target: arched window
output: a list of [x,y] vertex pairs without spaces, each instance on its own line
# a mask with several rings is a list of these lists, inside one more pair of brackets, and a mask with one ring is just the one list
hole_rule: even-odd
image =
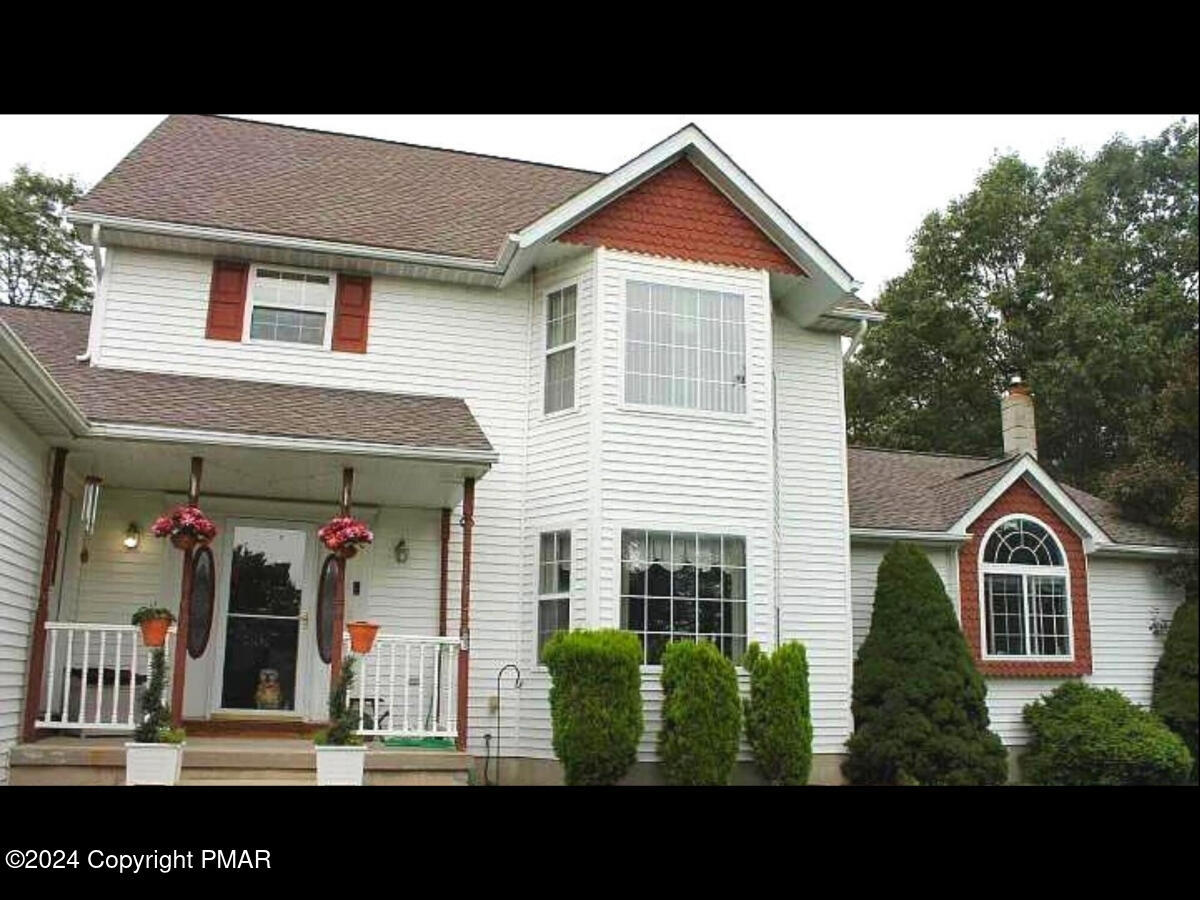
[[1055,534],[1041,522],[1026,516],[1009,516],[995,523],[984,540],[980,567],[984,599],[985,655],[999,657],[1069,658],[1071,654],[1071,614],[1068,584],[1069,572],[1064,551]]

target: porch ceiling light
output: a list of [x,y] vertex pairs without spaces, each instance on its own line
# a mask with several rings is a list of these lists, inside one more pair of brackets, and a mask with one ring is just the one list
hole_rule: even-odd
[[123,541],[124,547],[129,550],[136,549],[140,542],[140,529],[136,523],[131,522],[125,534]]
[[394,556],[397,563],[404,564],[408,561],[409,555],[409,551],[405,540],[401,539],[394,547]]

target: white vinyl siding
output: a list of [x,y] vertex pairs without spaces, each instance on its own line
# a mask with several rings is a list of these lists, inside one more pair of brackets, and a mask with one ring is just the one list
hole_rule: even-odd
[[0,402],[0,785],[8,781],[7,761],[9,748],[17,741],[24,696],[31,627],[37,602],[48,502],[48,447],[19,420],[6,405]]

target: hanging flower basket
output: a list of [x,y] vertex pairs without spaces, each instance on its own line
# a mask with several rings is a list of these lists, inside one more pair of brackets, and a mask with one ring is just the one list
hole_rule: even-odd
[[210,541],[218,533],[215,525],[197,506],[181,505],[156,520],[152,526],[152,533],[157,537],[168,537],[176,548],[186,551]]
[[352,652],[359,654],[366,654],[371,651],[377,633],[380,627],[378,623],[363,621],[348,622],[346,628],[349,633]]
[[174,616],[168,609],[160,608],[142,607],[133,614],[132,624],[140,626],[144,645],[149,648],[160,648],[164,646],[168,630],[175,620]]
[[348,516],[339,516],[332,519],[318,530],[318,537],[331,552],[344,559],[350,559],[355,555],[360,547],[372,544],[374,537],[366,523]]

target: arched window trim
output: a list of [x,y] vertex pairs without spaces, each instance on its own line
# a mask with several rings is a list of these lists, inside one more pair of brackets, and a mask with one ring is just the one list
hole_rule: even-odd
[[[999,518],[990,525],[979,543],[978,556],[979,639],[981,659],[1001,661],[1020,661],[1027,660],[1069,663],[1075,660],[1074,610],[1069,559],[1066,549],[1054,528],[1036,516],[1028,513],[1013,513]],[[1064,580],[1067,654],[1040,654],[1029,652],[1031,635],[1028,596],[1028,575],[1061,576]],[[1009,574],[1022,576],[1023,613],[1025,654],[993,653],[988,652],[988,636],[992,625],[988,611],[986,580],[987,574]],[[1005,524],[1016,520],[1025,520],[1038,525],[1045,530],[1058,549],[1063,565],[992,563],[985,561],[986,550],[993,533]]]

